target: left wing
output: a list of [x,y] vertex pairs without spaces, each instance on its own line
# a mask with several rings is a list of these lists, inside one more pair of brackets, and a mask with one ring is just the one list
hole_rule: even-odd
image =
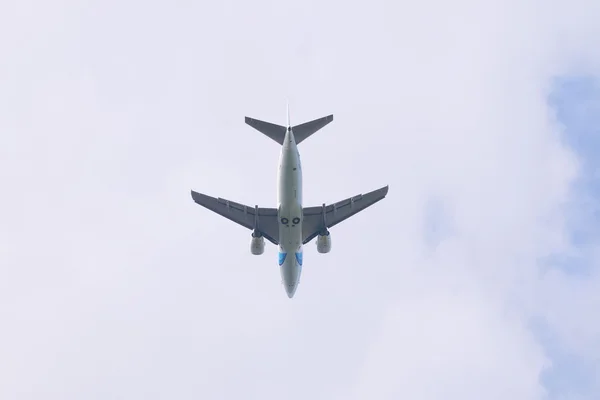
[[251,207],[235,202],[221,198],[216,198],[193,191],[191,191],[192,198],[198,204],[218,214],[251,230],[257,229],[264,237],[275,245],[279,244],[279,238],[278,213],[276,208],[267,208]]
[[322,232],[341,222],[381,200],[387,195],[389,187],[386,186],[365,194],[360,194],[343,200],[333,204],[314,207],[308,207],[303,209],[303,244],[305,244]]

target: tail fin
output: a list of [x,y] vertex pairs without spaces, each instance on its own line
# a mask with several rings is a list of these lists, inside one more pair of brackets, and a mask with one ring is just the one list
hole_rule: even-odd
[[[286,131],[286,127],[248,117],[244,117],[246,123],[278,143],[283,146]],[[334,120],[332,115],[321,118],[298,125],[291,128],[293,132],[297,145],[298,144]],[[289,123],[289,108],[288,110],[288,125]]]

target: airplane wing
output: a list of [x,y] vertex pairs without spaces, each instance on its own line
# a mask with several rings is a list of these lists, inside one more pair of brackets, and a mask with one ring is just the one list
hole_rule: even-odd
[[360,194],[343,200],[333,204],[314,207],[308,207],[303,209],[303,244],[307,243],[327,228],[330,228],[383,199],[387,194],[389,187],[386,186],[365,194]]
[[216,198],[193,191],[191,191],[192,198],[198,204],[222,216],[247,228],[252,230],[256,229],[263,234],[264,237],[275,245],[279,244],[279,237],[278,214],[277,209],[273,208],[259,208],[258,206],[252,207],[221,198]]

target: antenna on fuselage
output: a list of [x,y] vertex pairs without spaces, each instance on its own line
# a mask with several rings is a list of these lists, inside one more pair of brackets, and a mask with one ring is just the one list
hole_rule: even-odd
[[288,130],[291,130],[290,111],[289,113],[289,101],[288,99],[286,103],[287,119],[287,126]]

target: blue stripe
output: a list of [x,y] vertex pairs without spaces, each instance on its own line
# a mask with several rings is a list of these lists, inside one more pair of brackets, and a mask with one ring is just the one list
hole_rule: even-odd
[[287,254],[288,253],[285,253],[279,252],[279,266],[283,265],[284,262],[286,258]]
[[302,252],[298,252],[294,254],[296,255],[295,256],[297,261],[300,266],[302,266],[303,260],[303,254]]

